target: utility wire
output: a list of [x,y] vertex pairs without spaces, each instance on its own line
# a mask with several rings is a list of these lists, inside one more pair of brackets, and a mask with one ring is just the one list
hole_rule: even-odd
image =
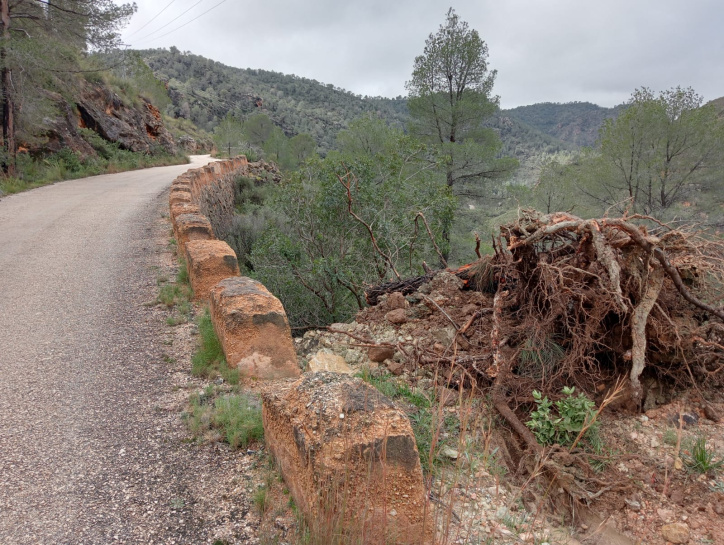
[[140,38],[139,41],[142,41],[152,36],[161,30],[165,28],[177,20],[190,11],[195,7],[204,1],[200,0],[194,4],[189,8],[173,19],[164,25],[153,31],[149,34]]
[[174,0],[170,0],[172,1],[168,4],[159,12],[146,23],[138,29],[129,35],[129,37],[134,35],[136,34],[146,27],[157,18],[169,7],[176,1]]
[[166,33],[160,36],[153,38],[152,37],[152,41],[159,39],[173,33],[180,29],[197,20],[203,16],[227,1],[228,0],[222,0],[210,8],[193,19]]

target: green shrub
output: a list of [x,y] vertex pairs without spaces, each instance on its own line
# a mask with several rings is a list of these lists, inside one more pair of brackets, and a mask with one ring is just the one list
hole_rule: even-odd
[[[535,411],[531,412],[530,419],[526,424],[532,431],[539,443],[549,445],[556,443],[564,446],[571,445],[579,435],[584,427],[594,421],[595,409],[595,403],[581,393],[577,396],[574,396],[575,387],[564,387],[562,392],[566,397],[554,403],[537,391],[533,390],[533,396],[537,407]],[[593,423],[583,436],[587,439],[597,433],[597,423]]]

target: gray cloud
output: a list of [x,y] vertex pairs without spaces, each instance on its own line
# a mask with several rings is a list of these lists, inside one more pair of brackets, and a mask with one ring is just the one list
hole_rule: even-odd
[[[611,106],[626,100],[636,87],[647,86],[658,91],[678,85],[693,87],[708,100],[724,95],[724,72],[722,68],[724,3],[719,0],[607,0],[603,3],[582,0],[460,0],[453,7],[489,45],[491,67],[499,70],[495,89],[504,108],[544,101],[564,102],[578,100]],[[442,23],[449,4],[430,0],[306,0],[229,0],[198,20],[163,38],[158,37],[190,20],[218,2],[207,0],[164,30],[154,31],[197,1],[177,0],[158,19],[136,34],[131,34],[169,3],[164,0],[136,0],[140,9],[123,35],[133,48],[174,46],[234,66],[266,69],[308,77],[362,94],[390,96],[405,95],[404,83],[409,77],[415,56],[422,53],[426,37]]]

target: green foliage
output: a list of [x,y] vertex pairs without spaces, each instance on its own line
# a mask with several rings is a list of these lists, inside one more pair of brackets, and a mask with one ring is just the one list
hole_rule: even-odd
[[108,142],[89,129],[78,129],[79,133],[97,152],[97,157],[84,157],[65,147],[60,152],[36,159],[25,153],[18,155],[16,160],[17,174],[11,177],[0,177],[0,193],[11,194],[63,180],[74,179],[106,173],[112,173],[151,167],[185,163],[189,159],[180,155],[175,156],[160,152],[154,155],[150,155],[123,150],[116,144]]
[[[586,425],[592,423],[595,413],[595,403],[580,392],[578,396],[574,396],[575,387],[564,387],[562,392],[565,397],[553,403],[537,391],[533,390],[533,396],[537,407],[535,411],[531,412],[530,419],[526,424],[532,431],[539,443],[549,445],[556,443],[565,446],[571,445]],[[597,432],[597,423],[593,423],[584,434],[584,438],[593,437]]]
[[696,212],[713,215],[711,222],[720,220],[722,213],[713,203],[720,200],[720,188],[715,182],[724,172],[724,159],[719,151],[724,143],[724,126],[713,105],[702,106],[702,98],[691,89],[678,87],[655,95],[649,88],[636,89],[617,119],[607,119],[600,132],[600,151],[588,150],[567,164],[551,163],[541,177],[544,192],[557,192],[561,207],[577,204],[579,216],[599,216],[611,208],[619,213],[628,210],[669,220],[674,217],[689,216]]
[[258,441],[263,438],[264,430],[262,420],[261,407],[259,401],[246,394],[225,395],[216,399],[213,421],[214,425],[222,430],[225,440],[234,448],[246,448],[251,441]]
[[488,47],[476,30],[470,29],[451,8],[447,14],[446,20],[436,34],[431,34],[427,39],[423,55],[416,57],[411,80],[406,84],[411,96],[408,103],[411,117],[410,129],[415,134],[439,147],[445,159],[446,182],[451,187],[460,183],[494,178],[499,179],[515,167],[515,161],[498,160],[497,156],[501,146],[500,140],[492,129],[484,127],[481,122],[498,111],[498,98],[491,93],[497,72],[488,70]]
[[[331,153],[324,159],[311,159],[297,172],[279,186],[269,204],[282,220],[268,229],[259,240],[251,254],[254,275],[282,300],[294,326],[315,325],[346,320],[364,305],[365,284],[386,281],[392,273],[391,262],[402,276],[421,274],[421,260],[437,261],[423,227],[416,232],[413,221],[418,212],[424,213],[434,233],[439,233],[441,225],[451,217],[454,201],[444,185],[437,182],[431,170],[426,148],[416,141],[378,120],[378,130],[385,134],[387,143],[380,152],[372,154]],[[349,196],[353,212],[371,228],[379,248],[389,259],[390,263],[376,251],[367,228],[350,215],[347,190],[339,180],[350,182]],[[349,131],[358,130],[355,124]]]
[[250,394],[231,394],[219,395],[214,385],[209,385],[203,391],[191,396],[189,402],[189,409],[186,414],[186,418],[190,431],[198,437],[204,436],[212,430],[218,430],[222,438],[234,448],[245,448],[253,441],[261,441],[264,433],[259,399]]
[[[499,157],[502,145],[497,133],[483,122],[498,111],[498,97],[492,94],[496,71],[488,69],[488,47],[476,30],[470,29],[450,7],[444,23],[435,34],[431,34],[426,41],[423,55],[416,57],[411,80],[406,85],[410,95],[408,103],[410,114],[410,132],[434,147],[440,158],[447,186],[460,194],[483,198],[487,182],[504,180],[517,166],[516,159]],[[442,236],[447,248],[442,252],[447,259],[451,237],[452,217],[443,227]]]
[[724,467],[724,458],[716,458],[716,452],[707,445],[707,439],[703,436],[699,436],[683,453],[683,461],[689,470],[695,472],[702,474],[715,472]]
[[678,443],[678,438],[677,431],[672,428],[667,428],[664,432],[662,437],[663,443],[670,446],[674,446]]
[[253,496],[253,503],[259,514],[263,516],[267,509],[269,505],[268,489],[263,486],[256,490]]
[[226,154],[231,157],[244,153],[248,147],[243,122],[231,114],[227,114],[214,129],[213,139],[219,151]]
[[262,178],[255,178],[240,176],[234,181],[234,190],[236,211],[231,224],[228,235],[225,239],[236,253],[241,269],[246,272],[252,272],[253,266],[250,257],[254,245],[263,233],[275,220],[276,214],[267,204],[275,189],[270,180]]

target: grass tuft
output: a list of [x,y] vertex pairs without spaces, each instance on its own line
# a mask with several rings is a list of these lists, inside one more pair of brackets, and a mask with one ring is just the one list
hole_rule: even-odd
[[690,471],[702,474],[714,472],[720,469],[724,466],[724,459],[720,458],[716,460],[716,452],[707,446],[707,439],[703,436],[699,436],[684,453],[683,460],[684,463]]
[[259,402],[250,396],[242,394],[224,396],[217,399],[215,404],[214,425],[223,431],[226,441],[234,448],[246,448],[251,441],[262,440],[264,432]]

